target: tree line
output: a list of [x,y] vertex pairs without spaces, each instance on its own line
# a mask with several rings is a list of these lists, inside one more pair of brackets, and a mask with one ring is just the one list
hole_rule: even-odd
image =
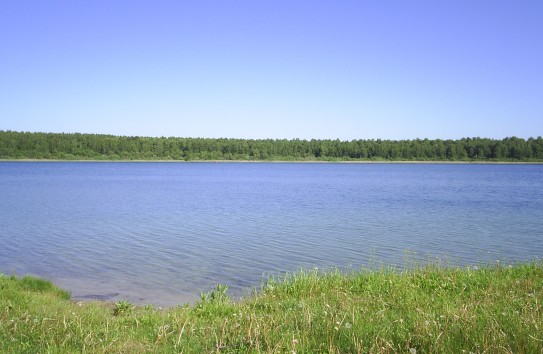
[[508,137],[503,139],[473,138],[463,138],[458,140],[424,139],[402,140],[383,140],[379,139],[342,141],[338,139],[314,139],[313,140],[200,138],[118,136],[95,134],[65,133],[41,133],[6,131],[0,130],[0,159],[52,159],[75,160],[180,160],[184,161],[201,160],[318,161],[502,161],[543,162],[543,141],[541,137],[525,139],[516,137]]

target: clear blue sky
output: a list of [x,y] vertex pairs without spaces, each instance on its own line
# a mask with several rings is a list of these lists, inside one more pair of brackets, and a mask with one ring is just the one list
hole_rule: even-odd
[[298,1],[294,0],[138,1],[134,0],[48,1],[7,0],[0,3],[0,130],[99,133],[122,135],[197,137],[270,138],[394,139],[483,137],[502,138],[513,135],[525,138],[543,135],[543,1],[460,0],[396,1]]

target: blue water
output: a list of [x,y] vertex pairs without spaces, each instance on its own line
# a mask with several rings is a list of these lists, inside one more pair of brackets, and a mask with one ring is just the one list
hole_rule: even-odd
[[124,299],[140,304],[173,305],[193,301],[201,291],[210,291],[216,283],[227,283],[234,297],[246,295],[266,277],[300,269],[334,267],[355,269],[379,264],[404,266],[406,257],[428,260],[442,259],[457,265],[500,261],[510,263],[540,259],[543,254],[543,165],[358,164],[210,163],[89,163],[1,162],[0,167],[0,271],[9,274],[32,274],[48,278],[71,291],[75,299]]

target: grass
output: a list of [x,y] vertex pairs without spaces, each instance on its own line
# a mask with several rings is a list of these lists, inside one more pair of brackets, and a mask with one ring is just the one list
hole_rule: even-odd
[[402,272],[386,269],[353,273],[304,271],[269,280],[261,289],[248,298],[235,302],[228,296],[227,287],[223,285],[201,296],[197,303],[164,310],[134,306],[124,300],[114,304],[98,303],[76,303],[69,300],[69,294],[44,280],[28,277],[22,279],[0,274],[0,352],[35,353],[83,352],[98,353],[180,353],[294,353],[395,353],[534,353],[543,351],[543,262],[510,266],[494,265],[477,268],[449,268],[436,265],[421,266]]

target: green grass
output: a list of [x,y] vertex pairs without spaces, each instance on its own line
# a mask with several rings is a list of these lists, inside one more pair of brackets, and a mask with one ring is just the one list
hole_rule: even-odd
[[543,351],[543,262],[510,266],[493,265],[478,268],[449,268],[436,265],[417,267],[408,271],[399,272],[389,269],[351,273],[304,271],[268,281],[255,295],[234,303],[228,295],[226,286],[222,285],[202,296],[196,304],[163,310],[133,306],[124,300],[115,304],[99,303],[75,303],[68,299],[69,294],[46,281],[29,277],[22,278],[0,275],[0,352],[15,353],[49,353],[78,352],[101,353],[137,353],[141,352],[164,353],[266,352],[279,353],[383,353],[538,353]]

